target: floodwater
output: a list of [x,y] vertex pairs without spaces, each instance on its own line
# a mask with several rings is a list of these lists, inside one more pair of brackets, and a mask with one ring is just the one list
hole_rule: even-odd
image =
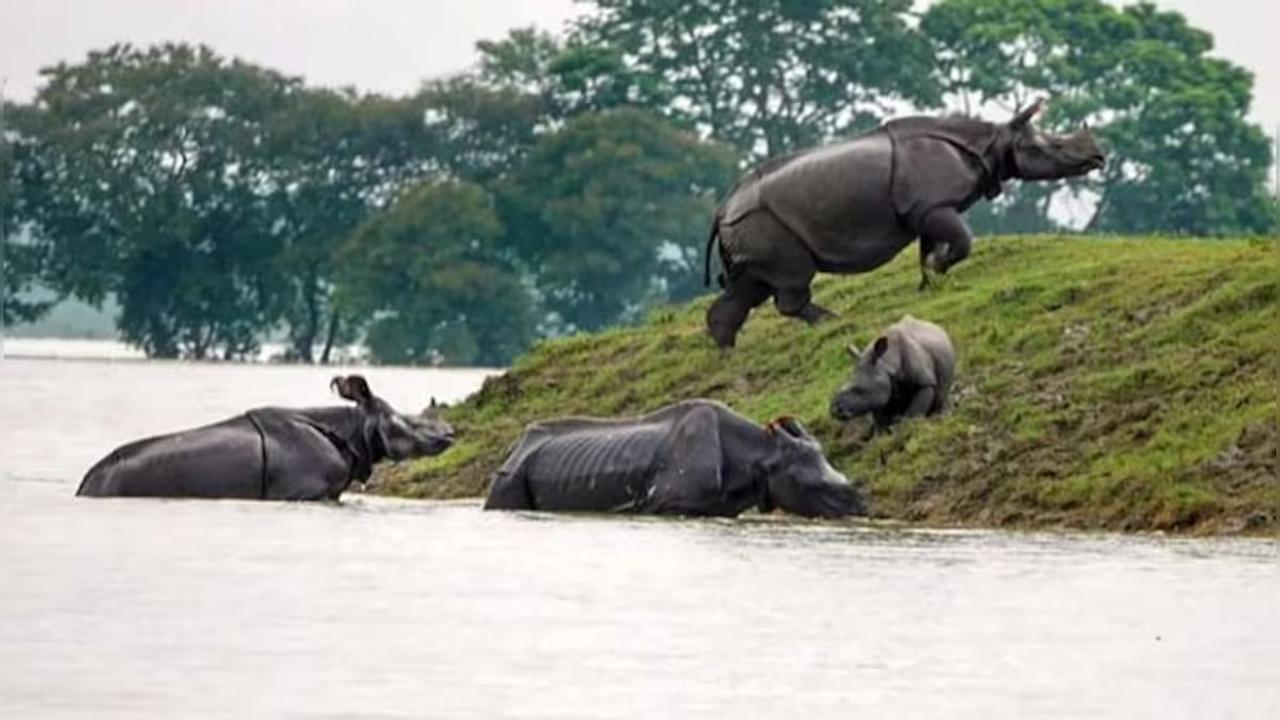
[[[476,503],[413,503],[349,495],[339,504],[75,499],[73,494],[83,470],[117,444],[139,436],[208,422],[259,404],[312,405],[331,401],[326,368],[14,359],[0,361],[0,717],[756,718],[945,717],[1280,718],[1280,542],[913,530],[865,524],[759,519],[696,521],[482,513]],[[478,387],[484,372],[367,369],[371,387],[403,411],[417,410],[430,399],[455,400]]]

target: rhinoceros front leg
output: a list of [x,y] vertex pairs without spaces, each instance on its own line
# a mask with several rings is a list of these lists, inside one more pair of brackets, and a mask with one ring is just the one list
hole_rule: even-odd
[[923,417],[927,415],[934,405],[936,395],[934,387],[923,387],[918,390],[907,408],[902,415],[902,419],[909,419]]
[[945,275],[950,268],[964,259],[969,255],[972,246],[973,234],[957,210],[949,207],[941,207],[934,210],[927,215],[921,228],[920,237],[921,290],[931,287],[934,281],[931,273]]

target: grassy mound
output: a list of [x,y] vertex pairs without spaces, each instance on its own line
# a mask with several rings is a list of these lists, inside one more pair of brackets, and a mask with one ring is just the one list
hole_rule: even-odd
[[[754,312],[732,353],[716,351],[702,329],[708,298],[654,315],[646,325],[542,343],[450,414],[461,440],[441,458],[381,469],[373,486],[378,492],[417,497],[478,496],[526,422],[559,416],[638,414],[690,396],[716,398],[761,421],[783,413],[800,416],[823,440],[834,464],[870,492],[875,516],[936,524],[1277,534],[1280,530],[1280,481],[1277,474],[1277,356],[1280,347],[1280,246],[1276,242],[1052,237],[988,239],[938,289],[920,293],[914,247],[882,270],[865,276],[821,277],[815,286],[817,301],[842,315],[815,329],[781,317],[768,305]],[[905,424],[890,435],[863,441],[863,423],[840,424],[827,415],[830,396],[852,371],[842,347],[851,342],[863,344],[905,312],[939,323],[950,332],[960,354],[953,410],[946,416]]]

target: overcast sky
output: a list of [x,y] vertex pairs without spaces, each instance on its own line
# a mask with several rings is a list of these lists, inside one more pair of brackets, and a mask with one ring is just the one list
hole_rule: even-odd
[[[79,60],[90,50],[125,40],[138,44],[175,40],[206,43],[221,52],[304,77],[314,84],[347,85],[390,93],[403,93],[415,89],[423,78],[461,71],[473,63],[476,40],[500,37],[510,28],[532,24],[557,31],[577,10],[570,0],[0,0],[0,77],[7,77],[9,98],[28,100],[39,84],[38,69],[62,60]],[[1273,133],[1280,119],[1280,4],[1273,0],[1158,0],[1156,5],[1184,12],[1192,23],[1215,34],[1218,54],[1251,69],[1256,75],[1254,118]]]

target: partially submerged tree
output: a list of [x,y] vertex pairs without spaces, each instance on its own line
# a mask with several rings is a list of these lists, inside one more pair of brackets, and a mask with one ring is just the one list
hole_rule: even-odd
[[38,182],[37,158],[34,153],[37,146],[36,136],[40,121],[39,112],[33,107],[6,104],[0,111],[4,118],[4,136],[0,138],[0,245],[0,257],[3,261],[2,273],[0,326],[33,321],[46,312],[53,303],[50,299],[32,299],[32,291],[41,287],[48,263],[48,249],[32,241],[29,234],[31,215],[38,209],[42,188]]
[[410,189],[385,211],[370,218],[343,245],[339,258],[344,271],[340,276],[339,300],[343,306],[371,319],[367,327],[367,343],[375,359],[388,363],[419,364],[441,361],[456,364],[504,365],[533,339],[537,324],[536,304],[517,260],[500,242],[503,230],[486,192],[475,184],[428,181]]
[[227,61],[203,46],[165,45],[144,50],[118,45],[90,55],[84,63],[49,68],[35,102],[42,115],[32,182],[47,189],[29,216],[37,240],[50,250],[47,280],[59,291],[96,303],[111,291],[121,302],[120,330],[125,339],[160,357],[241,356],[256,349],[261,332],[272,323],[271,308],[280,285],[269,271],[276,250],[267,226],[262,191],[271,170],[259,150],[267,121],[300,87],[298,81],[237,61]]

